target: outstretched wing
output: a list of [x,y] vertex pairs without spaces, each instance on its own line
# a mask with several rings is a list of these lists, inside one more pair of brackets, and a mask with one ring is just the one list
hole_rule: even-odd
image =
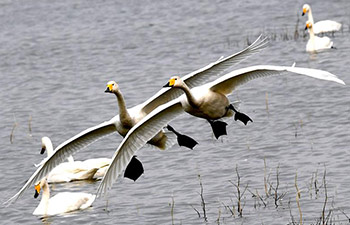
[[[202,85],[207,82],[211,79],[212,80],[219,76],[223,72],[232,66],[237,64],[246,59],[250,56],[260,51],[266,47],[268,43],[267,38],[263,38],[261,34],[251,45],[239,52],[218,60],[202,68],[190,73],[181,79],[191,88]],[[147,114],[149,113],[157,107],[180,96],[183,92],[181,90],[172,88],[163,88],[148,100],[142,104],[142,110]]]
[[234,90],[237,87],[248,82],[248,81],[259,78],[264,77],[275,75],[279,75],[285,72],[289,72],[307,76],[319,79],[331,81],[346,85],[343,81],[336,76],[326,71],[315,69],[296,67],[277,66],[265,65],[260,65],[258,66],[254,66],[241,69],[233,71],[221,77],[215,81],[208,84],[211,90],[217,92],[227,95],[231,94]]
[[132,158],[136,151],[143,147],[147,142],[149,140],[155,136],[165,125],[183,112],[183,110],[179,98],[178,98],[168,103],[163,105],[162,105],[157,108],[149,114],[134,126],[127,134],[119,146],[114,155],[111,163],[105,174],[97,191],[98,195],[105,193],[111,188],[113,183],[118,177],[126,167]]
[[61,163],[67,158],[77,152],[77,151],[86,147],[99,139],[116,131],[115,123],[119,120],[117,116],[110,120],[85,130],[64,142],[56,148],[53,154],[45,159],[43,161],[39,166],[40,166],[28,180],[22,188],[12,197],[3,204],[7,205],[17,200],[25,191],[27,189],[39,181],[44,177],[54,168]]

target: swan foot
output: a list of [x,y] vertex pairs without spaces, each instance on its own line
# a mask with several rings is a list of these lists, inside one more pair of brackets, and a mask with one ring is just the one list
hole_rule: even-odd
[[134,181],[135,182],[144,172],[143,166],[141,162],[137,159],[136,160],[136,156],[133,156],[133,157],[130,162],[126,168],[124,173],[124,177],[128,178]]
[[179,146],[183,146],[191,149],[191,150],[199,143],[196,141],[192,138],[186,135],[180,134],[179,132],[175,131],[175,129],[169,125],[167,125],[167,128],[168,130],[173,132],[177,137],[178,144]]
[[214,135],[216,138],[217,139],[222,135],[227,135],[226,126],[229,125],[225,122],[221,121],[216,121],[208,120],[208,121],[210,124],[212,128]]
[[237,111],[231,103],[228,107],[228,109],[230,109],[234,111],[235,113],[234,120],[236,121],[238,120],[242,122],[243,122],[246,126],[249,121],[253,122],[253,120],[247,115],[243,113]]

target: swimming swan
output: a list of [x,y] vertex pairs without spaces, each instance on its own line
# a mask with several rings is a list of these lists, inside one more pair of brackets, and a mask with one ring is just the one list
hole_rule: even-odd
[[137,150],[144,146],[150,138],[167,124],[185,111],[194,116],[207,119],[218,119],[224,117],[233,115],[228,98],[226,96],[231,94],[237,87],[249,81],[257,78],[280,74],[283,72],[291,72],[319,79],[337,82],[341,84],[346,84],[334,75],[328,72],[320,70],[305,68],[277,66],[261,65],[259,66],[254,66],[236,70],[221,77],[214,81],[198,87],[188,88],[186,84],[178,78],[175,81],[175,78],[170,79],[171,86],[176,86],[180,83],[178,87],[185,92],[185,94],[165,104],[160,106],[144,118],[131,129],[120,144],[115,152],[111,163],[105,175],[102,180],[97,192],[97,196],[106,192],[111,188],[113,183],[118,177]]
[[[123,136],[132,127],[123,127],[123,118],[117,115],[110,120],[85,130],[64,142],[57,147],[51,157],[46,159],[27,181],[24,185],[15,195],[5,202],[5,204],[9,204],[18,199],[24,192],[27,188],[39,181],[44,177],[56,166],[62,162],[71,155],[84,148],[103,137],[117,131]],[[190,88],[203,84],[209,80],[214,78],[232,66],[237,64],[248,57],[258,52],[267,46],[267,39],[259,36],[257,40],[245,49],[237,53],[224,58],[222,58],[200,69],[188,74],[182,78]],[[128,112],[131,118],[135,118],[135,122],[142,119],[160,105],[161,105],[176,98],[182,94],[181,90],[164,88],[150,98],[141,104],[126,110],[125,104],[122,104],[120,111],[124,110]]]
[[42,190],[42,197],[40,202],[36,209],[34,210],[33,215],[39,215],[50,216],[69,212],[78,210],[82,210],[87,208],[91,206],[95,199],[96,195],[86,193],[78,192],[62,192],[57,194],[50,199],[50,194],[49,185],[47,182],[46,178],[43,178],[35,187],[35,193],[34,197],[37,198]]
[[[51,183],[55,183],[68,182],[80,180],[92,179],[99,168],[93,167],[89,167],[85,166],[83,162],[79,161],[74,161],[71,157],[69,162],[64,162],[55,167],[48,175],[47,178],[47,182]],[[48,157],[50,157],[53,153],[53,146],[51,140],[47,137],[43,137],[42,140],[42,148],[41,153],[44,153],[46,149]]]
[[303,9],[302,16],[304,16],[307,12],[308,14],[308,20],[313,24],[314,33],[317,34],[328,32],[340,31],[342,25],[336,21],[328,20],[319,21],[315,23],[313,18],[311,9],[310,5],[306,4],[303,5]]
[[330,38],[329,38],[325,36],[323,37],[319,37],[315,35],[313,29],[313,25],[311,21],[308,21],[307,20],[305,29],[308,29],[309,31],[309,39],[306,46],[306,51],[309,52],[315,52],[326,49],[329,49],[333,47],[333,43]]
[[[70,155],[68,162],[61,163],[52,170],[47,177],[48,183],[54,183],[67,182],[79,180],[94,179],[105,176],[106,169],[109,165],[112,159],[108,158],[98,158],[90,159],[83,161],[74,161],[73,157]],[[49,137],[42,137],[42,148],[40,153],[43,154],[46,150],[48,158],[53,154],[53,146],[51,141]]]

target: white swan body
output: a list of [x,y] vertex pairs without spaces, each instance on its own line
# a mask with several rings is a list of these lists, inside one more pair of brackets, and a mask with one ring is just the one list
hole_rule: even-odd
[[[226,96],[231,94],[236,87],[256,78],[280,74],[283,72],[290,72],[324,80],[333,81],[342,84],[346,84],[334,75],[326,71],[304,68],[276,66],[262,65],[260,66],[254,66],[236,70],[221,77],[214,81],[199,87],[191,88],[184,88],[185,94],[165,104],[160,106],[144,118],[131,129],[118,147],[113,157],[113,160],[108,169],[98,189],[97,194],[105,193],[111,188],[113,183],[123,171],[137,150],[144,146],[147,141],[156,133],[169,122],[174,119],[185,111],[195,116],[203,118],[216,118],[230,116],[233,114],[228,112],[227,107],[229,102]],[[203,107],[193,107],[192,101],[202,102]],[[218,110],[214,113],[208,103],[213,103]],[[172,79],[168,82],[172,85],[176,85],[176,81]]]
[[59,193],[54,196],[50,199],[50,193],[49,186],[45,178],[36,186],[36,196],[39,195],[40,190],[42,189],[43,194],[40,202],[36,209],[34,210],[33,215],[39,215],[50,216],[85,209],[91,206],[97,196],[92,194],[87,193],[75,192],[65,192]]
[[[135,120],[133,125],[128,127],[123,126],[123,120],[121,112],[110,120],[90,128],[83,131],[59,145],[55,150],[53,155],[40,164],[40,166],[33,174],[19,191],[4,204],[11,203],[20,197],[27,188],[44,177],[56,166],[62,162],[71,155],[84,148],[103,137],[111,134],[117,131],[123,136],[140,120],[142,119],[160,105],[170,101],[182,95],[182,90],[163,88],[150,98],[143,103],[129,109],[123,106],[118,110],[126,112]],[[267,39],[260,36],[256,41],[242,51],[224,58],[222,58],[200,69],[188,74],[182,78],[190,88],[201,85],[211,79],[213,79],[232,66],[237,64],[243,60],[267,47]],[[119,107],[126,103],[118,100]]]
[[311,21],[312,24],[314,24],[313,27],[314,33],[317,34],[329,32],[339,31],[340,30],[342,25],[339,23],[335,21],[329,20],[325,20],[319,21],[315,23],[313,17],[310,5],[306,4],[304,4],[303,7],[303,11],[302,15],[308,13],[308,20]]
[[316,52],[322,50],[329,49],[333,47],[333,42],[330,38],[325,36],[323,37],[319,37],[315,35],[313,29],[313,25],[311,21],[307,21],[306,24],[306,28],[304,29],[308,29],[309,33],[309,39],[306,46],[306,51],[309,52]]
[[[53,169],[48,175],[46,180],[50,183],[54,183],[69,182],[79,180],[93,179],[95,175],[96,172],[98,171],[99,167],[95,167],[81,161],[74,161],[72,157],[71,156],[69,162],[65,162],[60,164]],[[47,152],[47,156],[50,157],[53,153],[53,146],[51,140],[47,137],[43,137],[42,140],[42,153],[45,149]]]

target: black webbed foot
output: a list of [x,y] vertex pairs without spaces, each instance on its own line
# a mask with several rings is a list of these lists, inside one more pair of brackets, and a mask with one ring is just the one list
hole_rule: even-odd
[[199,143],[196,141],[192,138],[186,135],[184,135],[178,132],[172,127],[169,125],[167,125],[167,128],[168,130],[173,132],[177,137],[177,139],[179,146],[183,146],[189,148],[193,150],[193,148]]
[[216,138],[217,139],[222,135],[227,135],[226,126],[229,125],[225,122],[221,121],[214,121],[208,120],[208,121],[210,124],[212,128],[214,135]]
[[242,122],[243,122],[246,126],[249,121],[253,122],[253,120],[247,115],[243,113],[237,111],[231,103],[228,108],[234,111],[235,112],[234,119],[236,121],[238,120]]
[[136,160],[136,156],[133,156],[133,157],[130,162],[126,168],[124,173],[124,177],[128,178],[134,181],[136,181],[144,172],[143,166],[141,162],[137,159]]

